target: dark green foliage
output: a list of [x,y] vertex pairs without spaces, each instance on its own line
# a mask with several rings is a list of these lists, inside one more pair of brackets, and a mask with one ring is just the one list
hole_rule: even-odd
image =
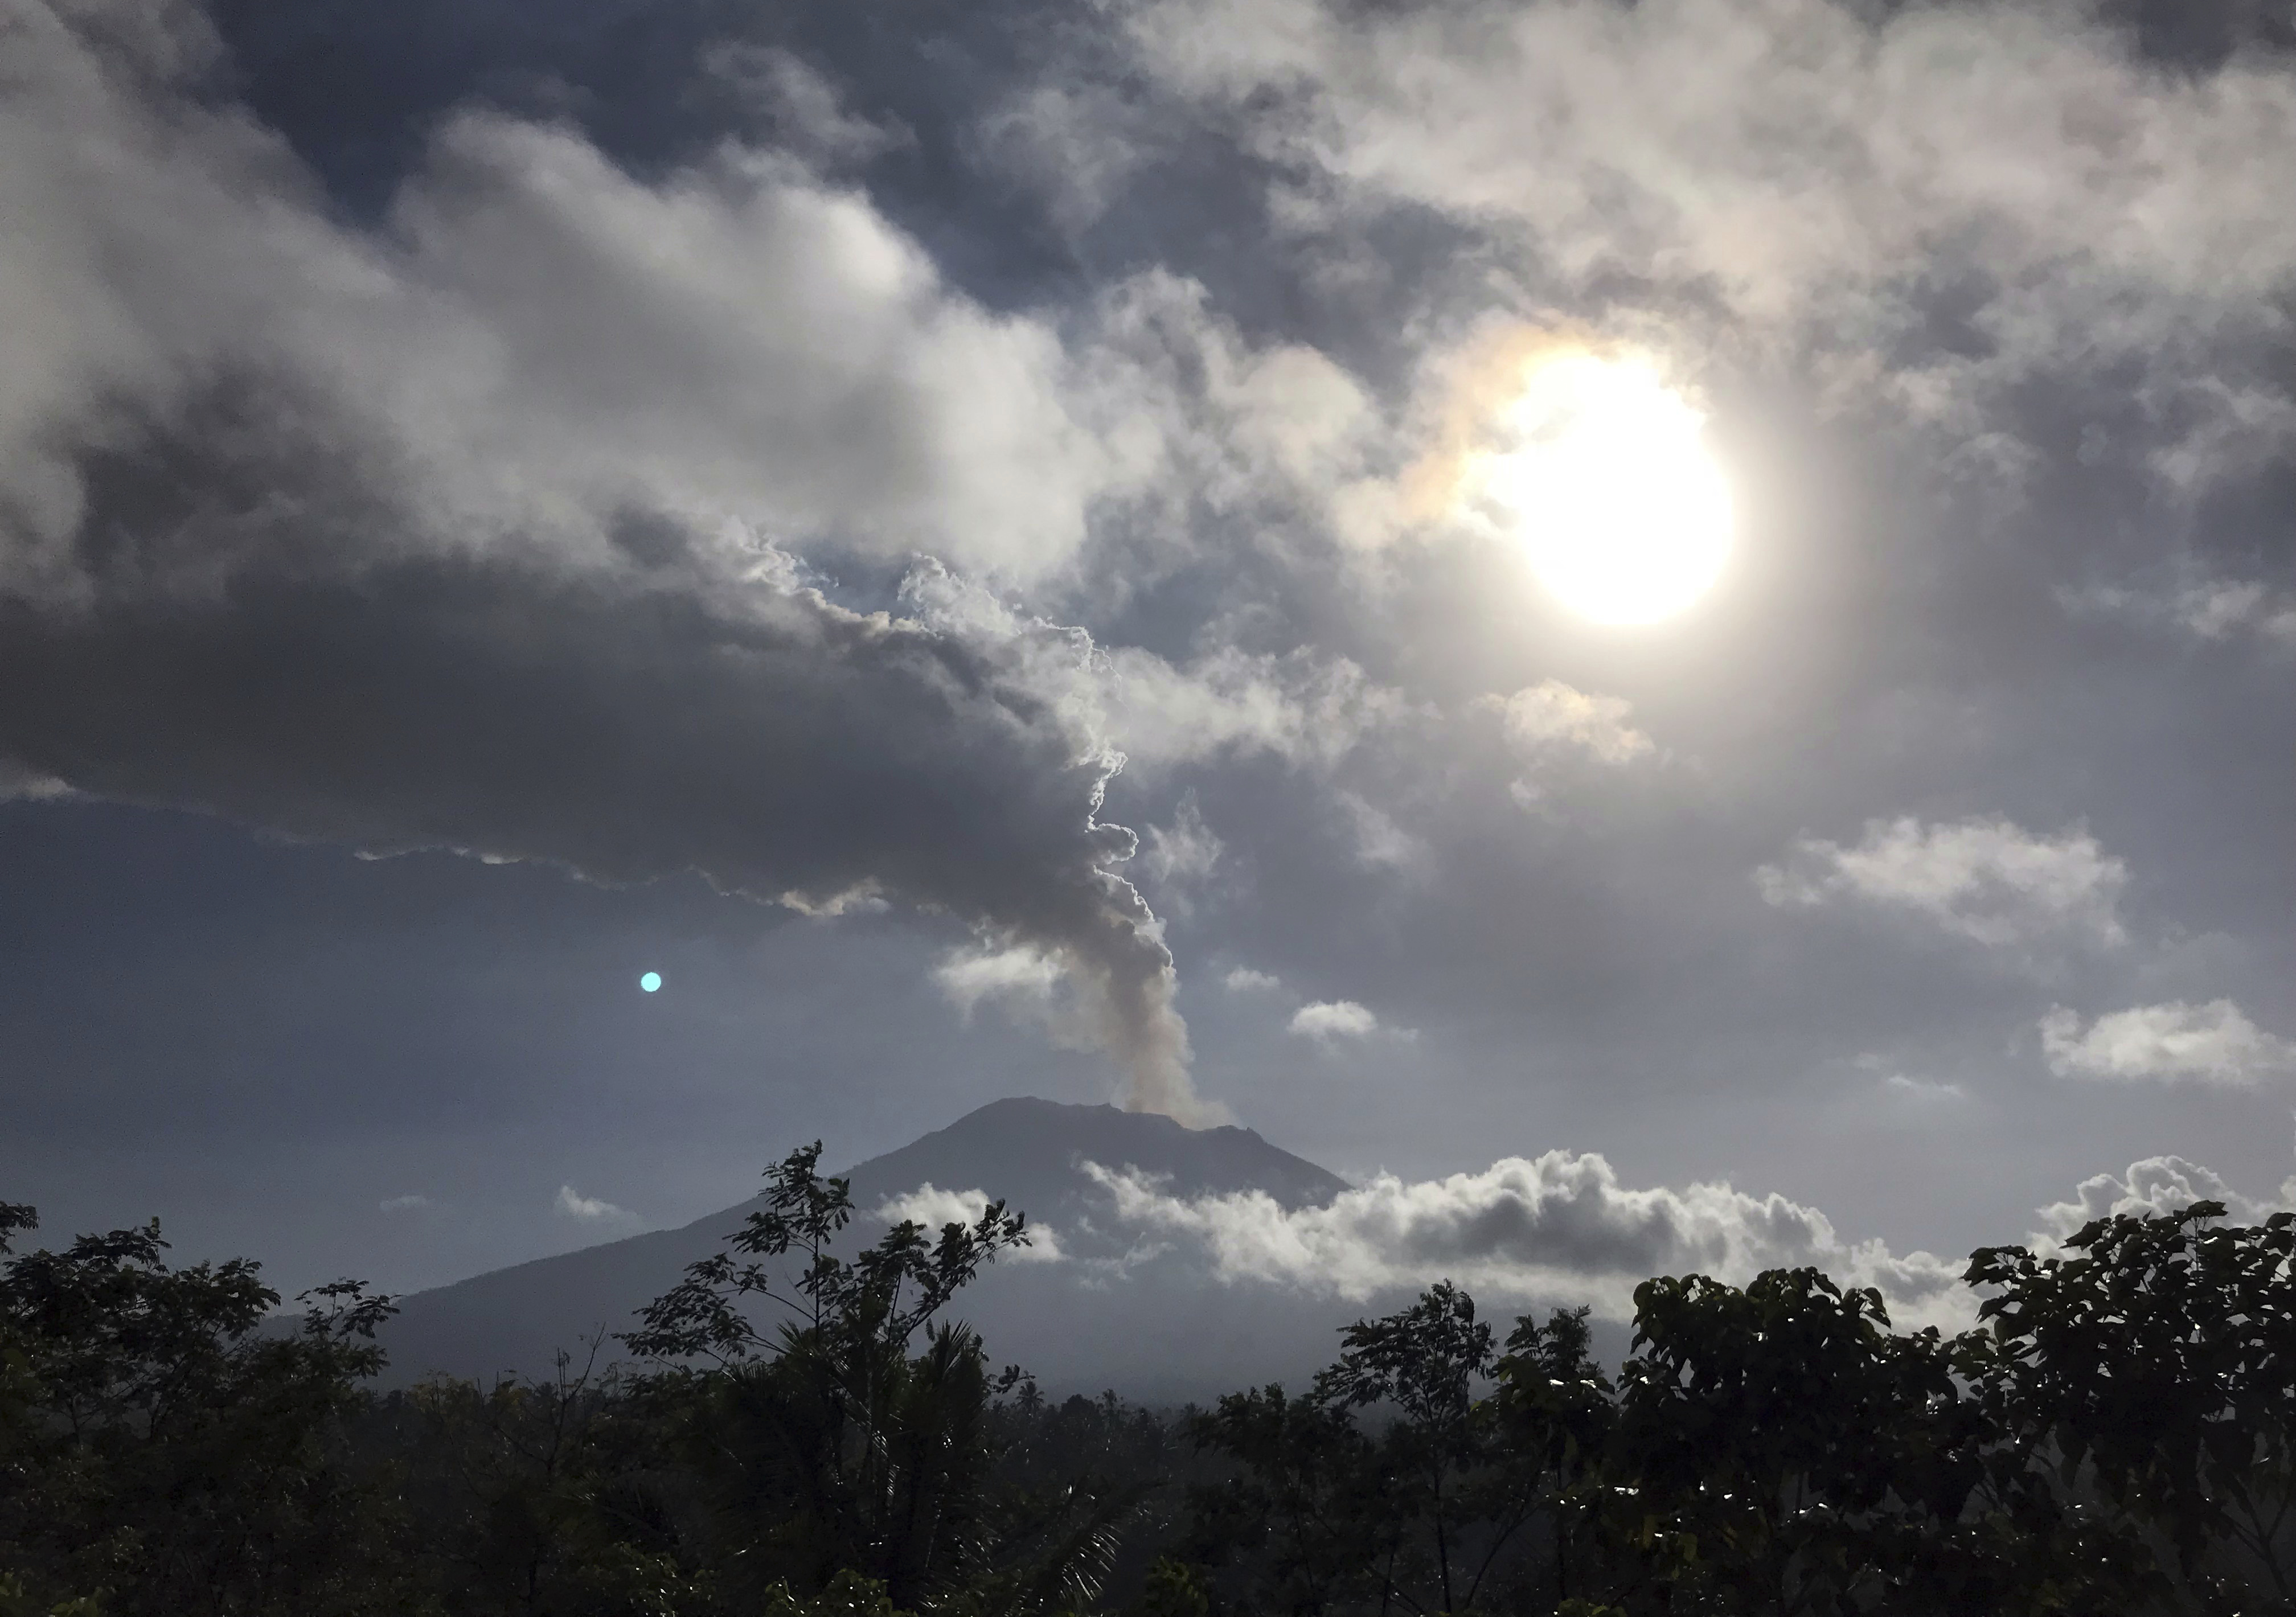
[[1587,1308],[1555,1311],[1544,1326],[1527,1316],[1519,1322],[1495,1368],[1496,1387],[1479,1408],[1496,1449],[1531,1489],[1530,1503],[1547,1525],[1551,1577],[1542,1580],[1558,1603],[1568,1604],[1591,1579],[1600,1542],[1595,1535],[1611,1498],[1604,1469],[1617,1421],[1612,1388],[1591,1357]]
[[[249,1261],[170,1269],[157,1223],[12,1257],[0,1273],[0,1565],[12,1574],[11,1600],[36,1612],[93,1599],[107,1613],[325,1613],[373,1610],[382,1506],[345,1458],[344,1424],[359,1404],[355,1384],[380,1364],[372,1334],[390,1306],[348,1282],[308,1293],[299,1328],[283,1334],[258,1329],[280,1300]],[[37,1226],[29,1208],[0,1207],[0,1239]]]
[[[766,1206],[727,1239],[731,1252],[693,1264],[680,1285],[644,1310],[642,1328],[623,1338],[641,1357],[662,1360],[707,1359],[725,1367],[781,1354],[809,1334],[854,1342],[867,1340],[898,1350],[999,1252],[1029,1244],[1023,1214],[1007,1214],[1001,1201],[988,1203],[976,1225],[946,1224],[936,1243],[920,1225],[906,1220],[849,1263],[834,1255],[832,1244],[854,1216],[848,1180],[818,1175],[818,1140],[767,1171]],[[782,1307],[791,1316],[763,1329],[744,1306],[751,1299]],[[803,1263],[792,1282],[768,1260],[794,1255]]]
[[1613,1390],[1589,1358],[1583,1313],[1521,1321],[1495,1359],[1463,1295],[1439,1285],[1406,1312],[1354,1326],[1310,1399],[1287,1401],[1279,1390],[1230,1398],[1192,1430],[1237,1468],[1219,1487],[1197,1490],[1198,1556],[1219,1569],[1215,1596],[1237,1613],[1516,1612],[1616,1617],[1658,1613],[2296,1613],[2284,1590],[2296,1548],[2296,1278],[2289,1215],[2252,1228],[2218,1227],[2223,1208],[2205,1203],[2169,1218],[2116,1218],[2084,1229],[2062,1260],[2007,1247],[1975,1255],[1970,1282],[1996,1290],[1977,1332],[1895,1334],[1878,1293],[1840,1287],[1815,1269],[1768,1271],[1740,1289],[1702,1276],[1653,1279],[1637,1289],[1634,1352]]
[[1741,1292],[1700,1276],[1648,1281],[1636,1291],[1636,1356],[1621,1375],[1617,1457],[1638,1482],[1644,1534],[1683,1551],[1681,1582],[1707,1590],[1722,1609],[1780,1614],[1866,1608],[1898,1579],[1907,1523],[1956,1521],[1978,1478],[1970,1455],[1940,1454],[1931,1426],[1950,1422],[1958,1394],[1936,1332],[1894,1337],[1878,1292],[1841,1289],[1815,1268],[1766,1272]]
[[668,1613],[707,1609],[708,1572],[684,1555],[683,1484],[661,1461],[669,1424],[661,1412],[611,1375],[599,1379],[563,1357],[549,1381],[503,1381],[488,1389],[443,1377],[374,1403],[360,1436],[366,1452],[388,1457],[423,1571],[422,1593],[448,1611],[472,1613]]
[[1197,1572],[1185,1564],[1166,1557],[1158,1559],[1146,1574],[1141,1596],[1132,1609],[1132,1617],[1210,1617],[1210,1606],[1208,1594]]
[[1292,1399],[1276,1384],[1222,1398],[1214,1412],[1190,1417],[1188,1432],[1198,1444],[1232,1463],[1231,1473],[1216,1484],[1201,1484],[1192,1490],[1195,1553],[1214,1563],[1242,1563],[1250,1573],[1254,1609],[1310,1616],[1345,1608],[1378,1585],[1378,1570],[1396,1544],[1392,1479],[1376,1464],[1374,1445],[1343,1412],[1309,1398]]
[[2090,1487],[2112,1507],[2172,1547],[2172,1573],[2203,1608],[2249,1609],[2242,1585],[2266,1589],[2284,1607],[2296,1598],[2296,1215],[2279,1212],[2257,1227],[2222,1227],[2223,1205],[2203,1202],[2166,1217],[2094,1221],[2066,1243],[2078,1257],[2043,1260],[2021,1248],[1988,1249],[1973,1255],[1970,1280],[2002,1290],[1983,1306],[1995,1350],[1981,1370],[2002,1432],[2023,1452],[2043,1458],[2063,1490]]
[[0,1617],[133,1617],[161,1613],[571,1617],[1344,1617],[1446,1612],[1602,1617],[2028,1613],[2296,1617],[2296,1218],[2229,1227],[2219,1206],[2094,1223],[2053,1258],[2011,1247],[1976,1253],[1968,1278],[1990,1293],[1979,1330],[1894,1332],[1880,1296],[1806,1269],[1770,1271],[1737,1288],[1702,1276],[1655,1278],[1636,1290],[1634,1351],[1613,1383],[1593,1360],[1586,1309],[1520,1320],[1503,1342],[1456,1285],[1343,1331],[1337,1359],[1302,1397],[1271,1385],[1167,1420],[1107,1396],[1049,1404],[1018,1369],[994,1375],[972,1332],[942,1317],[967,1281],[1027,1234],[1000,1206],[935,1235],[906,1224],[851,1256],[848,1186],[818,1175],[816,1145],[772,1169],[763,1210],[645,1314],[628,1339],[647,1368],[479,1385],[445,1379],[381,1398],[364,1390],[386,1302],[346,1282],[309,1293],[300,1322],[284,1322],[250,1262],[168,1268],[157,1227],[79,1237],[59,1252],[11,1252],[32,1211],[0,1205]]
[[[1049,1565],[1000,1556],[988,1528],[986,1429],[991,1387],[980,1340],[964,1326],[935,1323],[936,1315],[997,1253],[1028,1243],[1024,1219],[992,1202],[972,1227],[950,1222],[934,1243],[916,1223],[904,1221],[849,1262],[834,1255],[831,1244],[853,1217],[848,1182],[817,1175],[818,1142],[769,1170],[766,1203],[728,1241],[733,1252],[693,1265],[680,1285],[649,1308],[628,1345],[649,1359],[712,1362],[709,1372],[674,1367],[650,1391],[677,1409],[675,1442],[704,1507],[702,1532],[721,1549],[734,1597],[759,1600],[770,1587],[811,1595],[849,1570],[880,1581],[897,1606],[953,1599],[964,1588],[992,1580],[1014,1609],[1045,1609],[1073,1583],[1092,1592],[1092,1567],[1106,1558],[1105,1523],[1088,1507],[1057,1542]],[[788,1315],[767,1330],[747,1309],[752,1300],[782,1307]],[[770,1260],[796,1255],[803,1267],[789,1284]]]
[[[1377,1320],[1359,1321],[1343,1330],[1341,1357],[1316,1379],[1315,1400],[1335,1412],[1371,1408],[1392,1411],[1378,1442],[1388,1528],[1381,1580],[1382,1600],[1401,1597],[1419,1610],[1472,1609],[1493,1565],[1527,1518],[1536,1495],[1488,1420],[1479,1419],[1474,1393],[1492,1371],[1496,1354],[1493,1330],[1477,1318],[1472,1299],[1447,1281],[1430,1289],[1411,1308]],[[1424,1524],[1416,1535],[1395,1530],[1406,1521]]]

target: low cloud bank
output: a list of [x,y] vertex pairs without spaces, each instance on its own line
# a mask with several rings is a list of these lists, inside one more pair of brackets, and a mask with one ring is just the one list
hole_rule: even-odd
[[1534,1159],[1505,1158],[1482,1171],[1412,1184],[1385,1174],[1323,1206],[1288,1211],[1264,1192],[1179,1198],[1141,1172],[1087,1163],[1086,1170],[1113,1198],[1119,1220],[1199,1244],[1222,1282],[1256,1281],[1285,1285],[1357,1301],[1450,1277],[1488,1298],[1587,1302],[1608,1317],[1629,1317],[1633,1287],[1652,1276],[1700,1271],[1737,1284],[1768,1268],[1817,1265],[1849,1284],[1879,1287],[1900,1325],[1955,1324],[1972,1317],[1974,1301],[1957,1281],[1963,1263],[1924,1252],[1894,1255],[1880,1242],[1845,1243],[1823,1213],[1775,1194],[1757,1198],[1718,1182],[1675,1190],[1626,1187],[1603,1155],[1554,1151]]
[[2054,1251],[2089,1221],[2125,1214],[2158,1215],[2204,1200],[2223,1202],[2232,1221],[2254,1225],[2276,1211],[2296,1209],[2296,1175],[2283,1182],[2276,1199],[2255,1199],[2241,1194],[2213,1170],[2175,1155],[2162,1155],[2133,1162],[2124,1175],[2100,1174],[2082,1182],[2070,1200],[2038,1210],[2043,1227],[2030,1235],[2028,1244],[2043,1252]]
[[[1739,1285],[1767,1268],[1816,1266],[1844,1285],[1878,1288],[1898,1327],[1957,1330],[1974,1325],[1979,1295],[1960,1282],[1967,1257],[1892,1252],[1882,1240],[1845,1241],[1823,1212],[1775,1194],[1757,1197],[1719,1181],[1675,1189],[1628,1187],[1601,1154],[1554,1151],[1534,1159],[1507,1157],[1481,1171],[1413,1183],[1383,1174],[1319,1207],[1287,1210],[1263,1192],[1178,1197],[1152,1175],[1087,1162],[1084,1170],[1111,1197],[1119,1221],[1201,1250],[1222,1284],[1267,1283],[1357,1301],[1450,1278],[1491,1301],[1588,1304],[1605,1318],[1630,1318],[1634,1286],[1652,1276],[1701,1273]],[[2070,1201],[2042,1209],[2027,1244],[2050,1253],[2089,1220],[2122,1212],[2162,1212],[2207,1198],[2224,1202],[2234,1219],[2252,1222],[2296,1202],[2296,1177],[2281,1186],[2277,1201],[2243,1197],[2211,1170],[2175,1157],[2157,1157],[2084,1182]]]

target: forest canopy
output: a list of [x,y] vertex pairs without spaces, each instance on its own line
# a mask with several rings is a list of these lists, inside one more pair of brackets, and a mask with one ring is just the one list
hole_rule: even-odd
[[1021,1367],[997,1368],[950,1306],[982,1268],[1030,1239],[1025,1217],[997,1203],[936,1232],[906,1222],[849,1258],[848,1182],[819,1174],[817,1144],[770,1168],[759,1210],[623,1336],[631,1363],[597,1369],[599,1342],[570,1347],[553,1376],[373,1390],[389,1301],[346,1280],[283,1303],[250,1260],[170,1267],[158,1223],[27,1251],[35,1210],[0,1204],[0,1617],[472,1613],[588,1617],[944,1617],[1102,1613],[1143,1617],[1336,1617],[1355,1613],[2086,1613],[2296,1614],[2296,1215],[2237,1226],[2218,1202],[2094,1221],[2051,1255],[2007,1245],[1972,1255],[1981,1324],[1958,1335],[1893,1330],[1882,1296],[1808,1268],[1769,1270],[1741,1289],[1694,1274],[1642,1284],[1624,1364],[1597,1363],[1584,1309],[1495,1323],[1451,1283],[1341,1332],[1334,1361],[1305,1387],[1239,1390],[1210,1408],[1153,1412],[1104,1396],[1048,1400]]

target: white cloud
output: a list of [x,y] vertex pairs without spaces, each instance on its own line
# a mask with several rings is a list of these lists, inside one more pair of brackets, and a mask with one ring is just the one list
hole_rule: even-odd
[[1408,721],[1419,711],[1399,692],[1372,680],[1356,662],[1307,649],[1279,656],[1220,647],[1183,666],[1137,647],[1095,645],[1087,632],[1017,612],[989,590],[935,564],[914,569],[901,587],[904,603],[921,622],[974,643],[996,644],[1020,664],[1031,685],[1132,766],[1160,767],[1197,762],[1226,755],[1271,754],[1298,767],[1329,768],[1374,732]]
[[873,1217],[888,1225],[910,1220],[935,1232],[951,1222],[971,1227],[980,1221],[990,1199],[980,1190],[942,1190],[928,1180],[906,1194],[889,1198],[873,1211]]
[[1267,752],[1295,765],[1328,767],[1350,752],[1366,735],[1406,718],[1413,710],[1400,694],[1371,679],[1359,666],[1346,659],[1307,650],[1280,657],[1222,648],[1180,667],[1137,648],[1119,647],[1102,651],[1094,664],[1107,735],[1128,757],[1151,765],[1190,762],[1227,753]]
[[2125,1081],[2194,1082],[2218,1086],[2245,1086],[2296,1070],[2296,1046],[2259,1029],[2228,998],[2197,1005],[2179,1000],[2101,1014],[2084,1030],[2079,1014],[2062,1005],[2053,1008],[2039,1022],[2042,1045],[2050,1069],[2060,1076]]
[[1300,1008],[1290,1020],[1289,1031],[1326,1042],[1340,1038],[1365,1038],[1382,1030],[1376,1016],[1364,1005],[1350,1000],[1310,1003]]
[[[1535,1159],[1505,1158],[1483,1171],[1412,1183],[1384,1173],[1320,1206],[1289,1211],[1262,1192],[1178,1197],[1153,1176],[1086,1162],[1085,1171],[1111,1196],[1119,1219],[1201,1249],[1222,1283],[1268,1283],[1357,1301],[1450,1278],[1488,1299],[1586,1301],[1608,1318],[1629,1318],[1633,1287],[1652,1276],[1700,1273],[1741,1285],[1766,1268],[1817,1266],[1841,1283],[1880,1289],[1898,1328],[1972,1326],[1978,1297],[1959,1280],[1967,1261],[1920,1251],[1897,1255],[1882,1240],[1844,1241],[1824,1213],[1775,1194],[1755,1197],[1721,1181],[1674,1189],[1627,1187],[1602,1154],[1553,1151]],[[2042,1208],[2029,1244],[2046,1255],[2090,1219],[2119,1213],[2157,1213],[2207,1198],[2225,1202],[2233,1219],[2250,1223],[2296,1202],[2296,1176],[2282,1186],[2278,1202],[2243,1197],[2213,1171],[2173,1156],[2133,1163],[2125,1177],[2101,1175],[2080,1185],[2073,1200]]]
[[1283,518],[1329,508],[1334,495],[1365,475],[1387,453],[1390,428],[1371,394],[1346,370],[1316,349],[1293,342],[1257,345],[1215,311],[1202,284],[1160,268],[1133,275],[1102,296],[1095,305],[1090,370],[1103,388],[1102,417],[1153,421],[1153,455],[1164,478],[1149,508],[1170,518],[1197,505],[1242,524],[1256,518],[1267,525],[1258,544],[1282,553]]
[[2099,1175],[2081,1183],[2071,1200],[2038,1210],[2043,1227],[2029,1235],[2029,1244],[2044,1252],[2053,1252],[2084,1226],[2097,1219],[2128,1214],[2159,1215],[2206,1199],[2225,1203],[2231,1221],[2253,1225],[2276,1211],[2296,1208],[2296,1176],[2283,1183],[2277,1201],[2258,1201],[2236,1192],[2216,1171],[2172,1154],[2146,1159],[2131,1164],[2124,1176]]
[[1703,1272],[1738,1285],[1767,1268],[1816,1264],[1848,1283],[1879,1286],[1900,1325],[1965,1322],[1974,1301],[1957,1282],[1962,1265],[1922,1252],[1896,1257],[1879,1242],[1844,1243],[1824,1214],[1776,1194],[1755,1198],[1723,1184],[1696,1184],[1682,1191],[1624,1187],[1603,1156],[1555,1151],[1534,1160],[1506,1158],[1483,1171],[1413,1184],[1385,1174],[1323,1206],[1288,1211],[1263,1192],[1179,1198],[1147,1175],[1087,1163],[1086,1170],[1112,1197],[1120,1219],[1201,1245],[1222,1282],[1264,1281],[1363,1301],[1380,1292],[1452,1278],[1486,1297],[1587,1301],[1612,1318],[1629,1315],[1633,1286],[1652,1275]]
[[605,1200],[581,1195],[569,1185],[561,1185],[555,1201],[555,1209],[560,1215],[592,1223],[635,1221],[636,1215]]
[[1277,976],[1242,966],[1230,969],[1223,980],[1225,987],[1231,992],[1260,992],[1275,990],[1281,987],[1281,980]]
[[385,1199],[379,1203],[380,1211],[390,1213],[418,1210],[430,1207],[433,1204],[429,1197],[417,1194],[409,1194]]
[[[1631,6],[1508,4],[1504,0],[1367,10],[1313,0],[1152,0],[1130,13],[1142,74],[1230,126],[1272,171],[1272,212],[1302,234],[1342,239],[1395,205],[1435,210],[1526,266],[1529,298],[1564,301],[1621,275],[1656,287],[1655,307],[1690,289],[1740,340],[1797,341],[1842,395],[1885,401],[2012,467],[2025,457],[1988,413],[2036,372],[2132,373],[2148,414],[2191,423],[2184,441],[2158,456],[2162,475],[2183,483],[2202,464],[2255,454],[2296,429],[2275,355],[2284,352],[2277,304],[2296,269],[2296,224],[2268,202],[2296,189],[2296,150],[2278,135],[2296,116],[2296,82],[2271,53],[2242,52],[2209,71],[2163,72],[2094,6],[1863,7],[1823,0],[1669,0]],[[1960,342],[1924,341],[1939,284],[1973,288]]]
[[1343,1000],[1332,1002],[1315,1002],[1300,1007],[1292,1018],[1288,1028],[1292,1033],[1323,1039],[1365,1038],[1380,1030],[1376,1015],[1355,1001]]
[[832,920],[848,915],[883,914],[891,907],[881,882],[872,878],[849,887],[818,894],[793,891],[776,895],[775,903],[813,920]]
[[1063,393],[1066,363],[1057,338],[1034,322],[988,315],[943,286],[925,255],[852,193],[827,190],[783,160],[741,152],[648,185],[623,175],[573,135],[469,113],[445,127],[430,167],[398,205],[430,315],[402,333],[420,369],[383,363],[373,381],[432,454],[490,457],[469,470],[494,488],[513,477],[607,510],[646,493],[685,508],[716,509],[798,542],[833,527],[849,542],[898,555],[923,546],[953,561],[1028,577],[1063,560],[1083,541],[1085,508],[1111,468]]
[[[0,123],[0,204],[16,226],[0,247],[0,307],[12,310],[9,373],[0,381],[0,483],[30,540],[0,551],[0,579],[46,584],[87,498],[75,445],[116,427],[123,402],[169,419],[203,379],[246,369],[284,379],[314,420],[339,411],[431,527],[462,547],[520,546],[541,528],[605,529],[630,509],[673,510],[701,522],[737,521],[788,549],[829,544],[900,558],[919,550],[1014,579],[1040,577],[1074,557],[1094,501],[1131,491],[1162,456],[1157,429],[1121,414],[1048,321],[988,311],[946,283],[924,251],[855,192],[828,184],[787,153],[729,144],[687,166],[641,179],[618,168],[570,127],[469,111],[447,118],[392,204],[387,232],[361,232],[330,217],[283,143],[235,109],[183,89],[218,47],[193,10],[162,1],[122,30],[97,7],[33,5],[18,15]],[[748,51],[719,64],[769,97],[805,143],[849,157],[886,136],[843,111],[821,77],[785,53]]]
[[[975,1226],[984,1215],[990,1198],[982,1190],[943,1190],[928,1181],[905,1194],[890,1198],[873,1211],[873,1217],[889,1226],[906,1221],[916,1223],[936,1236],[947,1223]],[[1048,1226],[1031,1223],[1027,1228],[1030,1244],[1007,1252],[1004,1260],[1024,1263],[1059,1263],[1066,1257],[1055,1231]]]
[[1908,817],[1868,821],[1861,842],[1849,847],[1807,835],[1797,840],[1785,860],[1757,870],[1756,882],[1766,901],[1780,907],[1809,907],[1844,900],[1919,918],[1956,936],[1997,949],[2026,949],[2053,942],[2110,947],[2126,940],[2118,905],[2127,881],[2127,866],[2079,825],[2051,835],[2030,833],[2003,817],[1929,824]]
[[1651,737],[1629,723],[1633,705],[1623,698],[1584,693],[1563,682],[1551,678],[1506,696],[1491,695],[1480,699],[1479,706],[1499,714],[1506,737],[1522,752],[1537,757],[1560,748],[1575,748],[1605,765],[1626,765],[1655,751]]
[[1057,955],[1032,945],[1020,944],[1003,947],[985,945],[952,950],[934,965],[931,975],[946,997],[968,1020],[985,998],[1049,1004],[1065,977],[1065,968]]

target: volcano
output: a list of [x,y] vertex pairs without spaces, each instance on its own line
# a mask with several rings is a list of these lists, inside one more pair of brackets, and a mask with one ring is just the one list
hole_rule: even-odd
[[[1159,1243],[1123,1226],[1088,1164],[1153,1175],[1180,1196],[1260,1191],[1288,1209],[1323,1204],[1348,1187],[1345,1180],[1240,1127],[1189,1130],[1168,1117],[1013,1097],[981,1107],[947,1127],[846,1170],[857,1214],[851,1234],[866,1244],[885,1227],[873,1211],[926,1187],[1001,1198],[1045,1234],[1035,1250],[1000,1260],[956,1299],[950,1313],[979,1329],[993,1362],[1021,1364],[1052,1394],[1111,1389],[1142,1402],[1177,1404],[1275,1379],[1299,1384],[1332,1353],[1335,1330],[1362,1311],[1345,1303],[1250,1282],[1223,1283],[1201,1253]],[[688,1223],[495,1271],[405,1298],[382,1335],[395,1383],[437,1372],[479,1379],[549,1373],[562,1350],[582,1364],[596,1342],[600,1366],[622,1356],[613,1334],[633,1328],[636,1310],[675,1285],[688,1264],[715,1252],[761,1202],[753,1200]]]

